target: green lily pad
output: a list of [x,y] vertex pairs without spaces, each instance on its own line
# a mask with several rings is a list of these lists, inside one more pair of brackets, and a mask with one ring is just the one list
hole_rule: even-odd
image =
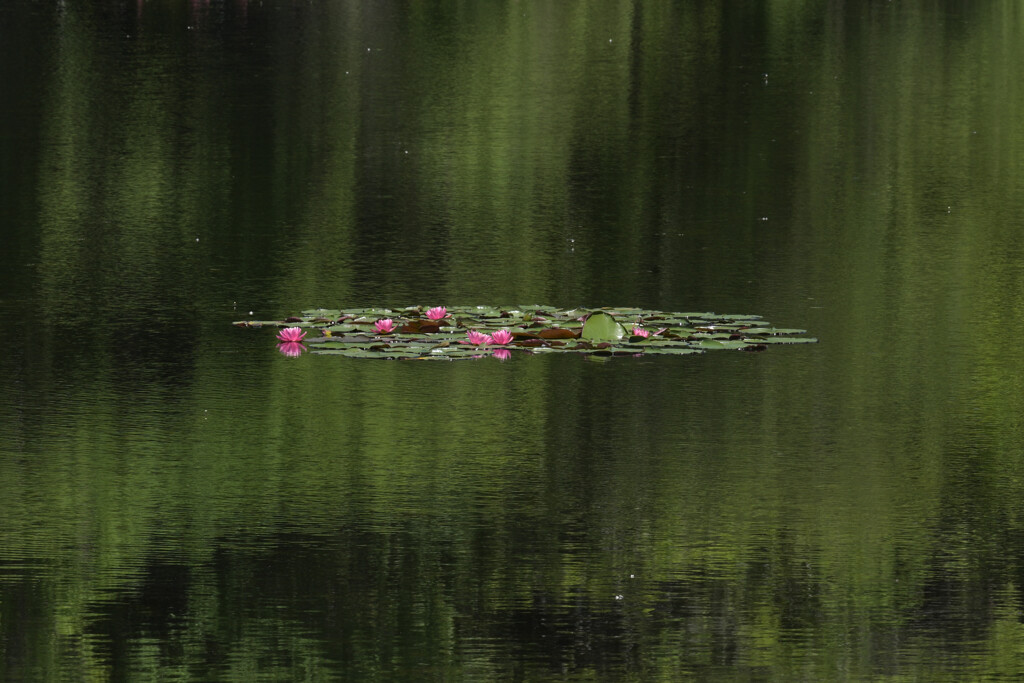
[[585,321],[580,337],[587,340],[594,341],[616,341],[622,338],[625,334],[625,330],[622,325],[617,322],[614,316],[609,313],[602,311],[597,311],[590,314]]
[[700,349],[684,347],[652,347],[648,349],[645,349],[643,355],[687,355],[702,354],[704,351]]
[[797,344],[816,343],[819,341],[815,338],[803,337],[766,337],[764,338],[754,338],[756,343],[765,344]]
[[[240,328],[299,327],[308,332],[302,348],[316,355],[338,355],[351,358],[401,360],[447,360],[497,357],[505,360],[509,354],[576,353],[607,360],[614,356],[671,355],[692,355],[711,350],[763,351],[771,345],[816,343],[818,339],[802,336],[806,331],[794,328],[777,328],[755,315],[668,312],[628,307],[565,310],[533,304],[525,306],[447,306],[448,316],[440,322],[426,319],[424,306],[397,308],[309,309],[281,320],[254,320],[234,322]],[[480,341],[502,329],[512,336],[508,344],[470,344],[469,330],[479,333],[472,339]],[[382,334],[376,331],[375,322],[388,317],[394,322],[394,331]],[[650,336],[632,333],[638,326]],[[287,355],[296,355],[293,347]]]
[[805,334],[807,330],[799,329],[771,328],[764,327],[755,327],[744,329],[744,333],[751,335],[769,335],[773,336],[784,335],[792,335]]

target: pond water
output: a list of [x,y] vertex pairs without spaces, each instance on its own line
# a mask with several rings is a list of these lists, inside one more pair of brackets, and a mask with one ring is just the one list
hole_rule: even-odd
[[[1024,674],[1024,315],[1024,80],[1024,7],[1011,3],[664,3],[134,2],[56,3],[16,0],[0,7],[0,317],[8,344],[0,359],[0,678],[7,680],[1013,680]],[[272,330],[234,328],[234,320],[284,318],[307,308],[422,305],[615,306],[758,315],[779,326],[804,328],[821,343],[744,353],[609,359],[516,353],[508,361],[392,362],[277,353]]]

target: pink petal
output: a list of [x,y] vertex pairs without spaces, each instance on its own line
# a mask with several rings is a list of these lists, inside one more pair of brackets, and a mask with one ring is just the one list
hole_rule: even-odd
[[297,342],[302,340],[306,336],[307,332],[303,331],[298,327],[289,327],[283,329],[278,333],[277,338],[282,341],[287,342]]
[[497,344],[504,345],[509,343],[513,340],[513,336],[508,329],[499,329],[491,335],[492,341]]
[[475,330],[470,330],[466,333],[470,343],[477,345],[488,344],[494,343],[492,339],[489,335],[483,334]]

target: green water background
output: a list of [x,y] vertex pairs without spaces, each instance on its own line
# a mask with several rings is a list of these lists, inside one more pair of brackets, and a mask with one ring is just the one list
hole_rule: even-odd
[[[150,2],[45,3],[18,1],[0,7],[0,317],[7,346],[0,358],[0,677],[11,680],[918,680],[1013,679],[1024,673],[1022,451],[1024,258],[1024,7],[1015,3],[885,2],[644,3]],[[426,364],[278,355],[270,331],[234,329],[232,320],[286,316],[306,308],[449,303],[607,305],[760,314],[779,326],[807,328],[821,344],[751,353],[591,362],[568,356]]]

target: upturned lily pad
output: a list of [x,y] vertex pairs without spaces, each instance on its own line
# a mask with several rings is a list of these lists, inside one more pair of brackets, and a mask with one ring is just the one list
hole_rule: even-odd
[[612,314],[604,311],[596,311],[588,315],[580,335],[582,339],[593,341],[619,341],[625,334],[625,330]]
[[[236,327],[295,327],[306,333],[303,341],[280,351],[294,357],[308,350],[312,354],[395,360],[447,360],[488,357],[506,360],[513,354],[562,353],[588,354],[594,357],[697,354],[712,350],[764,351],[770,345],[816,343],[817,339],[804,336],[804,329],[774,327],[758,315],[665,312],[635,308],[561,309],[538,305],[510,306],[448,306],[442,319],[427,318],[428,307],[333,309],[310,309],[280,321],[235,321]],[[377,321],[391,319],[394,328],[382,333]]]

